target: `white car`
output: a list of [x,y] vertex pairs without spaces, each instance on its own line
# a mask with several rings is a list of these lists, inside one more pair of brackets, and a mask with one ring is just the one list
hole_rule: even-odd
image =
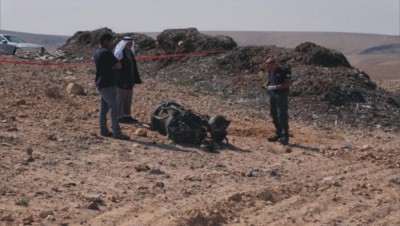
[[5,54],[9,54],[14,55],[18,49],[26,49],[33,52],[37,51],[40,55],[41,54],[45,52],[45,48],[43,46],[26,42],[16,36],[4,34],[0,34],[0,53]]

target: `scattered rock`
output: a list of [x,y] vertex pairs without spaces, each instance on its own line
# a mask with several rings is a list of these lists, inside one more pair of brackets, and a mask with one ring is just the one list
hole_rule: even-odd
[[399,185],[400,185],[400,178],[392,178],[394,179],[390,179],[389,181],[394,184]]
[[273,177],[280,177],[279,173],[275,170],[273,170],[270,172],[270,176]]
[[52,216],[54,216],[54,212],[50,210],[45,211],[47,210],[43,211],[38,215],[42,218],[46,218],[51,215]]
[[353,146],[352,141],[350,140],[346,140],[345,142],[344,149],[347,149],[352,150]]
[[138,186],[137,189],[138,190],[146,190],[149,188],[146,186],[140,185],[142,186]]
[[55,219],[54,215],[48,215],[46,218],[46,220],[51,221],[55,221]]
[[229,201],[240,202],[242,201],[242,195],[239,193],[237,193],[233,195],[228,198]]
[[14,219],[11,214],[7,214],[9,215],[6,215],[0,218],[0,222],[1,221],[13,222],[14,220]]
[[167,174],[165,172],[159,169],[154,168],[150,170],[150,174],[155,175],[162,175]]
[[104,204],[104,200],[102,199],[101,195],[94,194],[92,195],[85,195],[84,198],[88,201],[92,202],[96,202],[101,205]]
[[51,134],[47,136],[47,139],[51,141],[57,141],[57,135],[55,134]]
[[337,181],[336,180],[333,184],[333,186],[337,187],[341,187],[342,185]]
[[25,152],[30,156],[32,156],[33,152],[33,149],[30,147],[29,147],[25,149]]
[[34,222],[34,218],[32,214],[30,214],[30,215],[24,218],[23,219],[24,223],[30,223]]
[[141,164],[134,166],[134,169],[138,172],[145,172],[150,170],[150,167],[144,164]]
[[216,163],[215,166],[215,167],[220,168],[226,168],[226,165],[220,163]]
[[143,129],[144,128],[140,128],[136,130],[135,133],[136,136],[145,137],[147,137],[147,130]]
[[268,189],[264,189],[260,191],[257,195],[258,198],[262,200],[268,202],[266,201],[275,202],[274,194],[275,193]]
[[291,153],[292,152],[292,148],[288,147],[285,147],[285,153]]
[[196,181],[201,182],[202,180],[202,178],[198,176],[194,176],[189,175],[185,176],[182,180],[191,181]]
[[359,150],[362,151],[365,152],[363,151],[368,151],[372,150],[372,147],[370,145],[366,144],[367,145],[363,145],[363,147]]
[[93,210],[100,210],[100,206],[98,202],[94,201],[90,202],[90,203],[87,207],[88,209]]
[[22,100],[24,99],[18,101],[17,100],[16,105],[21,106],[22,105],[26,105],[27,104],[26,100]]
[[251,171],[245,176],[250,177],[257,177],[259,174],[259,170],[253,170]]
[[67,93],[75,95],[85,95],[85,91],[83,87],[75,83],[69,83],[66,90],[67,90]]
[[64,184],[63,187],[68,188],[76,187],[77,185],[77,184],[73,182],[71,182]]
[[157,182],[155,185],[155,187],[162,188],[166,187],[164,186],[166,185],[162,182]]

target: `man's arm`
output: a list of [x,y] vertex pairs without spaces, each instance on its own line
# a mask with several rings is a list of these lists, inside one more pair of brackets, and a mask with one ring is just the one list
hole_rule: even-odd
[[292,77],[290,68],[286,68],[285,73],[286,71],[285,76],[285,78],[284,83],[281,84],[276,86],[277,91],[278,90],[283,89],[287,89],[291,86],[292,82]]
[[117,70],[121,69],[122,67],[121,62],[118,61],[118,60],[110,50],[108,53],[108,60],[111,65],[112,65],[112,69]]
[[264,84],[262,87],[263,88],[267,88],[270,84],[269,78]]
[[284,83],[276,86],[276,88],[277,90],[282,89],[286,89],[290,87],[292,82],[292,80],[290,79],[286,79]]

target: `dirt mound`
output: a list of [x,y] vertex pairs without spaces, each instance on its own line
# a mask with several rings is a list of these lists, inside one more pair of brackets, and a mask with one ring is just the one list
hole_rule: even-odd
[[340,66],[347,67],[351,67],[351,65],[343,54],[334,50],[319,46],[313,43],[307,42],[301,44],[294,49],[295,52],[300,54],[301,59],[307,64],[311,65],[327,67],[336,67]]
[[187,29],[172,29],[166,30],[161,33],[157,36],[157,41],[160,49],[164,50],[169,53],[187,53],[196,51],[211,50],[230,50],[237,47],[237,43],[229,36],[211,36],[200,33],[196,28],[189,28]]
[[256,72],[263,70],[263,66],[266,60],[271,57],[277,59],[282,64],[307,65],[326,67],[344,67],[351,68],[351,66],[346,58],[343,54],[312,43],[303,43],[293,49],[289,49],[273,46],[249,46],[241,47],[229,52],[225,56],[218,60],[219,65],[224,69],[234,71],[245,71]]
[[100,45],[99,40],[102,35],[106,33],[112,34],[116,37],[115,44],[119,42],[123,37],[128,36],[132,37],[135,42],[135,46],[137,53],[138,53],[156,48],[156,44],[155,40],[148,36],[143,34],[135,33],[120,33],[122,34],[114,33],[110,28],[103,28],[92,31],[78,31],[71,37],[67,41],[60,49],[64,51],[69,58],[76,58],[91,59],[94,52],[96,48]]

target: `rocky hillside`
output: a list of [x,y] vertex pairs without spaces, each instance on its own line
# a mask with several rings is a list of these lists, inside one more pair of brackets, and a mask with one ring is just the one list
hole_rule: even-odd
[[[237,47],[236,43],[232,38],[225,36],[213,36],[202,34],[192,27],[188,29],[175,29],[167,30],[159,34],[155,40],[148,36],[134,33],[116,34],[117,40],[124,36],[129,35],[134,37],[139,55],[146,55],[176,53],[186,53],[207,50],[227,50],[222,54],[206,55],[199,57],[187,57],[155,60],[151,61],[140,61],[139,65],[142,75],[155,78],[161,82],[175,83],[186,86],[194,86],[199,93],[214,93],[225,99],[231,100],[243,105],[265,111],[267,106],[267,92],[261,88],[261,84],[266,80],[266,74],[262,68],[266,59],[273,56],[282,64],[291,64],[293,75],[293,86],[291,90],[291,113],[292,117],[318,124],[332,126],[337,125],[357,127],[359,126],[392,129],[399,130],[400,123],[397,119],[400,115],[400,100],[398,95],[386,91],[378,87],[365,72],[351,66],[347,59],[342,53],[311,43],[303,43],[292,49],[270,46],[253,46]],[[105,32],[113,32],[108,29],[102,29],[89,32],[78,32],[61,48],[71,55],[89,57],[97,46],[99,37]]]

